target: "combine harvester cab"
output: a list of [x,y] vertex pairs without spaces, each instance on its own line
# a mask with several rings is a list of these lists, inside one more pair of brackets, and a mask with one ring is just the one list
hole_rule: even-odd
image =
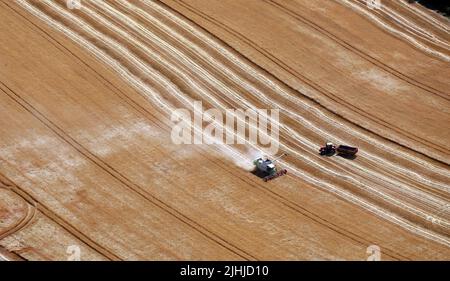
[[268,181],[284,175],[287,173],[287,169],[282,169],[278,170],[274,163],[282,157],[286,155],[285,153],[274,160],[259,158],[253,161],[253,163],[255,166],[254,174],[260,177],[266,182]]

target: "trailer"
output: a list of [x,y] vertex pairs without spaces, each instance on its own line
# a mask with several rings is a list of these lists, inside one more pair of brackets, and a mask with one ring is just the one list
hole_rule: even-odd
[[339,145],[336,150],[338,154],[339,155],[348,157],[352,157],[355,156],[358,151],[358,148],[344,145]]

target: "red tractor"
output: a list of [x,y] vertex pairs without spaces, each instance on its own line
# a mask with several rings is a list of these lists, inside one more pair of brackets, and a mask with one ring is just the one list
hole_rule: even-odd
[[336,147],[333,143],[329,142],[327,142],[325,146],[320,148],[320,155],[325,155],[330,156],[335,154],[336,152]]

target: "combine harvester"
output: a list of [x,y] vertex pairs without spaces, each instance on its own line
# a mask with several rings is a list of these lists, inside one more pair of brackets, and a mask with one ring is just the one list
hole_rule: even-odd
[[277,170],[277,169],[274,163],[283,157],[287,155],[286,152],[275,159],[274,160],[259,158],[253,161],[254,166],[255,164],[254,174],[260,177],[266,182],[268,181],[284,175],[287,173],[287,169],[283,169]]
[[319,153],[320,151],[320,155],[332,156],[333,155],[337,152],[337,154],[344,157],[349,158],[355,157],[356,153],[358,152],[358,148],[344,145],[340,145],[337,147],[332,143],[331,142],[327,142],[325,146],[320,148]]

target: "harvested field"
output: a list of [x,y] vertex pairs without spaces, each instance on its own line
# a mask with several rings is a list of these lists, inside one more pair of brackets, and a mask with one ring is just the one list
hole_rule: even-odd
[[[77,252],[81,260],[367,260],[369,246],[380,247],[382,260],[449,260],[450,251],[450,24],[448,19],[421,6],[403,1],[382,1],[382,7],[372,9],[360,0],[307,1],[299,0],[160,0],[81,1],[80,6],[68,7],[66,0],[0,0],[0,199],[0,260],[68,260]],[[195,101],[201,101],[205,109],[279,109],[279,119],[270,121],[278,127],[279,154],[288,153],[276,163],[287,171],[287,175],[265,182],[250,172],[253,160],[262,155],[264,148],[255,144],[177,144],[173,142],[171,114],[177,109],[189,107]],[[353,158],[320,156],[319,149],[326,141],[358,147],[358,155]]]

